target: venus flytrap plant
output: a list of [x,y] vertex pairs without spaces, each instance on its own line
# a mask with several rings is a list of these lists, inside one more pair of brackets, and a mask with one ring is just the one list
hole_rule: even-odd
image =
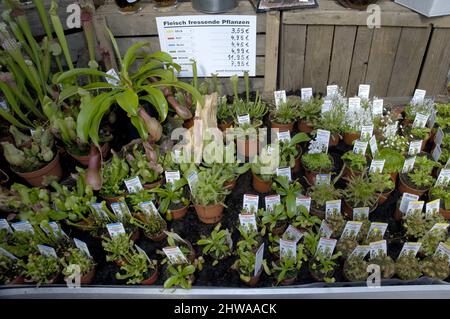
[[395,272],[398,277],[403,280],[414,280],[418,278],[422,275],[421,266],[418,258],[416,258],[414,252],[410,252],[403,255],[398,258],[395,264]]
[[224,229],[220,230],[221,224],[219,223],[212,231],[209,237],[201,236],[201,239],[197,241],[197,245],[203,246],[202,251],[202,255],[209,255],[213,260],[212,266],[215,266],[222,260],[232,254],[232,243],[230,235],[228,229]]
[[145,280],[150,278],[157,270],[157,260],[151,260],[142,252],[138,252],[134,250],[126,257],[126,262],[123,263],[120,268],[120,272],[116,273],[116,278],[120,280],[127,280],[126,284],[141,284]]
[[37,283],[38,285],[50,283],[57,277],[61,270],[61,265],[58,258],[36,254],[33,254],[28,257],[28,261],[26,262],[22,260],[19,261],[19,266],[23,268],[24,275],[28,281]]
[[296,212],[296,199],[301,193],[303,189],[301,184],[297,181],[290,182],[286,176],[278,176],[274,178],[274,182],[272,188],[276,193],[280,195],[284,204],[286,205],[286,209],[290,212]]
[[320,226],[321,222],[320,218],[316,216],[311,214],[304,206],[301,205],[296,207],[296,212],[292,221],[292,225],[298,229],[300,230],[304,230],[308,232],[313,231],[313,232],[317,231]]

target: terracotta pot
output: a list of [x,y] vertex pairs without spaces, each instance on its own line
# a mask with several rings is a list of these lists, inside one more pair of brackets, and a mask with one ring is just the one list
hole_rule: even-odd
[[138,241],[140,237],[140,232],[138,228],[137,230],[133,232],[130,238],[131,241],[136,242]]
[[349,166],[345,165],[344,170],[342,176],[342,178],[349,178],[357,176],[360,176],[365,173],[364,172],[354,171],[351,170]]
[[[67,153],[81,164],[82,166],[87,167],[89,163],[89,155],[76,155],[67,150]],[[107,143],[106,143],[101,146],[100,150],[103,160],[107,157],[108,153],[110,150],[109,144]]]
[[294,283],[296,280],[297,279],[297,275],[295,275],[295,276],[291,278],[285,279],[283,281],[282,280],[280,284],[284,286],[288,286],[294,284]]
[[[310,185],[315,185],[316,177],[316,175],[321,174],[327,174],[331,173],[332,169],[321,171],[312,171],[308,170],[304,165],[305,173],[305,177]],[[332,164],[332,167],[334,167],[334,160],[332,156],[330,155],[328,155],[331,160]]]
[[305,133],[310,134],[313,130],[314,129],[312,125],[307,123],[304,119],[302,119],[298,121],[298,130]]
[[226,132],[226,129],[232,127],[233,123],[231,120],[230,122],[226,123],[224,123],[218,124],[218,128],[223,132]]
[[206,205],[208,206],[200,205],[196,205],[194,206],[197,213],[197,215],[200,221],[206,224],[213,224],[217,223],[222,219],[224,207],[222,204],[216,204],[214,205]]
[[330,139],[329,146],[334,146],[338,145],[338,144],[340,140],[340,135],[337,133],[333,133],[330,135]]
[[171,211],[172,219],[175,220],[179,220],[183,218],[186,214],[188,210],[188,206],[184,206],[184,207],[178,209],[172,210]]
[[159,179],[161,180],[158,180],[152,183],[145,184],[143,185],[144,189],[151,189],[156,188],[162,185],[163,183],[163,179]]
[[150,235],[146,234],[146,238],[147,237],[151,240],[157,242],[159,242],[163,240],[167,237],[167,234],[163,231],[167,230],[167,226],[165,229],[158,234],[156,235]]
[[42,186],[45,177],[51,176],[55,176],[59,182],[62,176],[62,168],[60,162],[60,157],[58,152],[54,159],[45,166],[38,170],[32,172],[22,173],[13,170],[16,174],[23,178],[31,185],[37,187]]
[[440,213],[445,219],[450,220],[450,210],[446,210],[445,208],[440,208],[439,213],[440,211]]
[[23,276],[18,276],[12,280],[7,284],[12,285],[24,284],[25,282],[25,277]]
[[301,163],[302,149],[300,145],[297,145],[297,149],[299,153],[298,155],[295,159],[295,165],[292,169],[292,172],[296,174],[300,172],[301,168]]
[[294,122],[287,124],[283,124],[277,123],[271,120],[271,128],[274,129],[278,129],[280,133],[281,132],[288,132],[286,131],[292,132],[294,127]]
[[257,175],[253,173],[252,174],[252,185],[255,190],[260,193],[269,193],[272,189],[272,180],[268,181],[266,181],[262,179]]
[[393,179],[394,184],[396,184],[399,173],[397,172],[396,173],[392,173],[390,174],[391,176],[392,181]]
[[237,142],[237,153],[243,156],[250,158],[254,157],[258,152],[258,141],[255,137],[255,139],[239,139],[238,137]]
[[89,285],[92,281],[93,278],[95,274],[95,265],[88,273],[81,276],[80,280],[80,284],[83,285]]
[[283,223],[281,226],[275,227],[271,230],[272,235],[277,236],[281,236],[284,232],[287,227],[287,223]]
[[407,183],[405,176],[407,174],[403,173],[401,174],[400,174],[398,190],[400,194],[407,193],[414,194],[420,196],[421,196],[429,190],[429,188],[423,190],[417,189]]
[[233,190],[235,188],[237,180],[237,176],[236,178],[230,181],[226,181],[224,184],[224,188],[226,189]]
[[255,287],[258,283],[259,282],[262,271],[256,276],[251,277],[251,279],[247,282],[244,283],[250,287]]
[[155,283],[158,277],[158,272],[156,269],[151,276],[147,279],[143,280],[141,283],[141,285],[151,285]]
[[352,132],[348,133],[344,133],[343,140],[346,145],[353,146],[353,142],[356,140],[358,140],[361,134],[360,132]]
[[113,197],[101,195],[98,196],[103,200],[104,200],[110,207],[112,203],[120,202],[124,200],[125,194],[123,195]]
[[183,127],[187,129],[191,128],[192,126],[193,128],[194,122],[194,117],[193,117],[189,119],[184,121],[183,123]]

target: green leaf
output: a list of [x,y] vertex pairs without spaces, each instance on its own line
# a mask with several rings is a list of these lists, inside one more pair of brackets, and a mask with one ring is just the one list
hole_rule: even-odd
[[310,140],[310,138],[307,134],[303,133],[297,133],[297,134],[293,136],[289,144],[291,145],[295,145],[299,143],[306,142]]
[[142,89],[146,91],[148,94],[147,96],[141,97],[141,99],[146,101],[154,106],[159,115],[160,121],[161,122],[162,122],[166,119],[168,112],[168,104],[166,99],[161,91],[150,86],[151,85],[147,85],[142,87]]
[[128,73],[129,66],[135,61],[136,57],[136,51],[146,46],[150,46],[148,41],[139,41],[129,47],[125,55],[122,64],[124,73]]
[[99,107],[94,117],[91,122],[89,131],[89,135],[93,143],[98,147],[100,147],[99,139],[98,132],[99,134],[100,124],[103,116],[109,109],[111,105],[114,101],[114,97],[108,96],[99,106]]
[[139,98],[137,94],[131,89],[127,89],[121,93],[115,95],[116,99],[116,100],[120,107],[127,112],[129,116],[135,117],[137,116],[137,112],[139,105]]
[[170,288],[177,284],[179,281],[178,277],[174,276],[170,277],[164,282],[164,288]]
[[141,118],[137,116],[132,116],[130,119],[133,125],[137,129],[141,139],[146,140],[148,139],[148,133],[147,128]]
[[54,80],[54,84],[57,84],[62,83],[69,79],[80,76],[85,75],[98,76],[107,78],[116,79],[115,77],[104,72],[89,68],[78,68],[76,69],[70,70],[62,73],[57,76]]
[[166,81],[162,80],[162,81],[155,82],[150,85],[154,87],[157,86],[170,86],[179,88],[184,90],[191,94],[195,100],[199,102],[202,106],[204,105],[204,101],[203,97],[193,86],[183,82],[178,81],[176,82]]
[[185,276],[193,274],[195,271],[195,267],[193,265],[189,265],[187,266],[183,269],[183,273]]
[[60,103],[67,99],[68,98],[73,96],[77,94],[78,92],[78,87],[76,86],[67,86],[61,91],[58,98],[58,102]]

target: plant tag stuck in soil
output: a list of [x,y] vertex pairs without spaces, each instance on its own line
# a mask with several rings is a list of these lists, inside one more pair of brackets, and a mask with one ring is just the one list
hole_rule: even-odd
[[239,218],[240,224],[242,227],[248,231],[256,231],[257,229],[256,218],[254,214],[239,214]]
[[348,258],[355,256],[360,257],[358,258],[363,259],[366,257],[370,250],[370,246],[368,245],[358,245],[352,252],[349,256]]
[[381,252],[385,254],[387,254],[387,241],[385,240],[380,240],[382,241],[373,242],[369,244],[370,250],[370,258],[372,259],[379,255],[380,253]]
[[315,254],[315,256],[319,253],[320,253],[326,258],[330,258],[333,254],[337,241],[336,239],[322,238],[321,237],[319,241]]
[[316,140],[322,147],[322,152],[327,153],[328,153],[328,148],[330,140],[331,133],[327,130],[323,130],[319,129],[318,128],[316,136]]
[[142,184],[138,176],[131,178],[124,181],[128,191],[130,194],[134,194],[139,192],[144,189],[143,188]]
[[151,263],[151,261],[146,252],[144,251],[146,250],[144,250],[136,244],[135,243],[135,247],[137,251],[145,256],[150,263]]
[[46,257],[51,257],[58,258],[58,257],[54,248],[44,245],[37,245],[39,251],[41,255],[42,255]]
[[163,251],[172,265],[187,264],[188,264],[188,261],[185,256],[181,250],[178,246],[174,246],[176,247],[167,247],[163,248]]
[[103,204],[101,203],[91,203],[90,205],[99,216],[102,219],[108,219],[108,216],[104,209]]
[[409,145],[408,155],[410,156],[414,156],[421,152],[422,144],[423,141],[421,140],[417,140],[415,141],[411,141]]
[[425,127],[429,117],[429,115],[418,113],[417,113],[415,117],[414,121],[412,125],[413,128],[423,128]]
[[444,243],[444,242],[440,242],[435,252],[434,256],[442,255],[447,257],[450,265],[450,245]]
[[373,157],[378,153],[378,148],[377,144],[376,137],[374,134],[369,141],[369,144],[371,152]]
[[331,174],[317,174],[315,180],[315,185],[321,185],[323,184],[330,185],[331,181]]
[[271,210],[269,211],[273,211],[276,205],[281,204],[281,199],[280,195],[268,195],[270,196],[265,196],[265,207],[266,211]]
[[358,93],[358,97],[368,100],[370,95],[370,85],[366,84],[360,84],[359,86]]
[[432,110],[427,122],[427,126],[430,128],[433,128],[436,120],[437,111],[434,109]]
[[442,152],[440,145],[436,145],[432,152],[432,154],[431,154],[434,161],[438,162],[439,159]]
[[335,96],[339,93],[339,89],[338,85],[328,85],[327,88],[327,97],[331,97]]
[[60,239],[61,237],[62,236],[68,238],[67,234],[64,232],[56,222],[52,222],[48,223],[49,228],[48,228],[41,224],[40,227],[47,235],[53,235],[56,239]]
[[415,162],[416,158],[416,156],[415,156],[405,159],[404,164],[402,169],[402,173],[407,173],[411,171],[414,167]]
[[356,154],[365,155],[367,150],[368,142],[365,142],[357,140],[354,144],[353,151]]
[[435,230],[440,229],[447,231],[446,230],[448,229],[449,225],[448,223],[438,223],[434,224],[432,228],[428,231],[431,232]]
[[406,216],[413,215],[411,214],[418,213],[422,213],[422,212],[424,205],[424,201],[410,201],[408,204],[406,212]]
[[439,127],[435,135],[434,140],[435,144],[440,146],[442,144],[443,136],[444,138],[444,133],[441,127]]
[[398,128],[398,121],[395,122],[395,123],[387,125],[383,131],[383,134],[385,138],[392,138],[397,134]]
[[120,83],[120,79],[118,74],[117,73],[115,69],[111,69],[109,70],[105,73],[109,75],[112,77],[105,77],[105,80],[110,84],[116,86]]
[[296,206],[303,206],[308,210],[306,211],[310,212],[311,204],[311,199],[310,197],[302,196],[302,195],[296,198]]
[[262,265],[264,253],[264,243],[261,245],[256,253],[255,257],[255,261],[254,276],[256,276],[260,273]]
[[319,231],[319,233],[321,237],[330,238],[333,233],[333,230],[328,224],[325,220],[322,220],[321,225]]
[[32,234],[34,234],[35,233],[32,225],[27,221],[21,221],[12,224],[12,228],[17,232],[28,232]]
[[284,233],[283,232],[282,238],[293,241],[293,242],[298,243],[298,241],[302,238],[304,234],[301,232],[295,227],[291,225],[290,224]]
[[296,264],[297,246],[296,242],[290,240],[282,239],[281,237],[279,245],[280,249],[280,260],[284,258],[294,259]]
[[416,89],[415,91],[412,99],[411,102],[413,104],[423,103],[424,100],[426,95],[426,90]]
[[359,97],[353,97],[348,99],[348,112],[352,113],[353,112],[357,112],[361,107],[361,98]]
[[417,242],[405,242],[399,255],[399,257],[400,257],[411,254],[411,251],[415,257],[416,256],[421,247],[421,243]]
[[342,233],[341,238],[350,237],[352,238],[358,236],[359,233],[363,223],[360,221],[347,221],[344,229]]
[[9,252],[5,249],[1,247],[0,248],[0,254],[9,258],[13,260],[18,260],[18,258],[11,253]]
[[255,213],[258,211],[259,203],[259,197],[258,195],[250,194],[244,194],[243,197],[243,210],[249,213]]
[[441,169],[441,170],[436,181],[435,186],[442,186],[446,187],[449,185],[450,177],[450,168],[443,168],[445,169]]
[[440,199],[437,199],[426,203],[426,216],[429,217],[439,213],[440,205]]
[[290,182],[292,180],[291,173],[291,169],[290,167],[286,167],[284,168],[277,168],[276,171],[276,175],[279,176],[283,176],[287,177],[288,181]]
[[277,109],[278,109],[280,105],[287,102],[286,90],[281,90],[279,91],[275,91],[274,94],[275,105]]
[[328,218],[332,216],[332,214],[341,213],[341,200],[333,200],[331,201],[327,201],[326,204],[326,218]]
[[328,112],[332,109],[332,100],[324,98],[323,103],[321,109],[321,114]]
[[374,126],[372,125],[364,125],[361,127],[361,131],[360,140],[363,141],[369,141],[373,135]]
[[277,135],[278,141],[281,141],[289,143],[291,140],[291,136],[289,131],[285,131],[283,132],[277,132]]
[[147,216],[151,216],[152,215],[160,217],[159,213],[157,209],[152,201],[149,201],[145,202],[139,203],[139,206]]
[[73,239],[75,245],[80,251],[84,252],[87,256],[91,258],[92,257],[90,253],[89,249],[86,243],[85,242],[80,240],[76,238]]
[[111,238],[115,237],[121,234],[125,234],[126,232],[122,223],[112,223],[106,225],[108,232]]
[[187,179],[190,190],[192,191],[198,181],[198,175],[197,171],[195,171],[190,174],[189,175]]
[[242,116],[238,116],[238,123],[242,125],[243,124],[250,124],[250,115],[248,114]]
[[383,160],[372,160],[371,163],[370,167],[369,172],[372,173],[382,174],[384,168],[385,162],[384,158]]
[[388,223],[374,222],[372,222],[370,226],[369,230],[367,234],[367,238],[369,238],[369,237],[373,231],[377,230],[381,233],[381,237],[384,237],[386,231],[388,226]]
[[111,208],[116,216],[121,220],[123,219],[125,215],[130,216],[131,214],[127,205],[125,202],[114,202],[116,203],[111,203]]
[[382,116],[383,113],[384,101],[383,99],[374,99],[372,105],[372,112],[373,116],[377,117],[378,116]]
[[369,212],[369,207],[359,207],[353,209],[353,220],[356,221],[368,220]]
[[402,197],[399,208],[400,212],[402,212],[404,215],[406,212],[410,201],[417,201],[419,198],[419,196],[414,194],[406,193],[405,192],[402,196]]
[[11,228],[11,227],[6,219],[0,219],[0,230],[4,229],[8,232],[6,233],[12,234],[13,232]]
[[313,96],[313,89],[311,88],[302,88],[301,91],[301,100],[304,101],[309,101]]
[[180,171],[165,171],[165,175],[166,183],[170,183],[172,184],[181,179]]

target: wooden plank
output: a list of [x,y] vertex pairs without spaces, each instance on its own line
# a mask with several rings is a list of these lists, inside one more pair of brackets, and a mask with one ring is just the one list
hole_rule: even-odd
[[357,26],[336,26],[335,28],[333,46],[329,77],[328,84],[337,84],[345,91],[347,90],[347,86],[350,72],[357,29]]
[[326,92],[326,87],[328,83],[329,69],[333,38],[334,28],[333,26],[307,26],[307,37],[305,55],[305,59],[304,78],[302,86],[305,87],[312,87],[315,93]]
[[[204,14],[194,10],[190,2],[181,2],[176,10],[167,13],[155,11],[152,3],[143,3],[143,8],[139,13],[127,14],[120,13],[115,5],[105,5],[98,8],[95,15],[104,15],[107,19],[108,25],[112,32],[116,36],[144,36],[157,35],[157,28],[155,18],[161,16],[194,15]],[[226,14],[232,15],[255,15],[255,12],[250,2],[246,1],[240,1],[238,7]],[[257,14],[257,33],[265,33],[266,29],[266,18],[265,14]]]
[[[267,25],[266,28],[266,40],[265,61],[265,82],[264,91],[266,92],[275,91],[277,86],[278,59],[279,36],[280,24],[280,13],[277,11],[267,13],[266,20]],[[258,60],[257,62],[257,69],[258,67]]]
[[446,94],[447,90],[447,77],[450,67],[450,30],[438,28],[433,30],[427,54],[422,70],[418,87],[419,88],[427,90],[428,95]]
[[371,84],[371,96],[386,96],[391,75],[400,38],[401,28],[395,27],[384,27],[379,29],[375,29],[372,44],[370,55],[365,82],[367,84]]
[[357,94],[359,84],[364,83],[366,75],[373,35],[373,30],[366,27],[358,27],[354,48],[354,50],[351,67],[347,88],[347,95],[350,96]]
[[403,28],[401,32],[400,40],[393,69],[388,91],[387,96],[412,96],[418,79],[424,56],[428,43],[431,31],[431,28]]
[[307,27],[303,25],[282,25],[281,39],[280,66],[279,65],[280,73],[280,88],[287,90],[295,90],[301,88],[303,81],[303,77],[305,61],[306,37],[306,31]]
[[118,67],[114,49],[109,36],[106,29],[106,20],[104,16],[94,16],[93,21],[96,37],[98,44],[98,50],[102,56],[102,59],[105,65],[108,70],[112,68],[118,71]]

